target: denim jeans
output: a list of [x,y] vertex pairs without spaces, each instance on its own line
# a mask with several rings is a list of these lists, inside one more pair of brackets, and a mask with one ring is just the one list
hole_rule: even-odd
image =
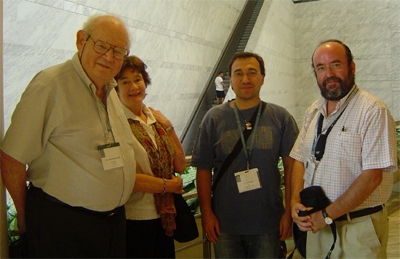
[[279,232],[262,235],[233,235],[221,233],[218,237],[218,242],[214,246],[215,258],[278,258],[279,244],[279,233]]

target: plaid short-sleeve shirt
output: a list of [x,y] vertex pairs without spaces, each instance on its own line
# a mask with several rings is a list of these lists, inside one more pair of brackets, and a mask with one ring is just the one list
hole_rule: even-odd
[[[353,90],[358,90],[350,100],[345,110],[333,128],[327,138],[324,156],[318,163],[314,176],[312,185],[322,186],[330,200],[334,201],[341,196],[364,170],[373,169],[383,169],[383,179],[381,185],[355,210],[379,205],[385,203],[390,196],[393,182],[393,177],[391,173],[397,170],[395,123],[386,105],[376,97],[354,86]],[[312,104],[306,112],[302,128],[290,155],[295,159],[304,163],[313,155],[312,148],[317,132],[318,117],[323,113],[324,117],[322,132],[323,134],[345,107],[346,95],[338,104],[335,111],[326,117],[326,100],[321,98]],[[308,187],[306,182],[304,187]]]

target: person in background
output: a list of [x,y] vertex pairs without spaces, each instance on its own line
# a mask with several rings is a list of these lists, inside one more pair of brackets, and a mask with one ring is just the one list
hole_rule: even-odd
[[223,76],[224,74],[221,70],[218,75],[215,79],[216,95],[217,96],[216,103],[218,105],[223,103],[224,102],[225,94],[224,89],[228,87],[223,83]]
[[[235,92],[237,98],[232,101],[215,107],[209,110],[202,121],[197,134],[194,146],[191,165],[197,167],[196,180],[202,218],[203,230],[210,242],[214,243],[215,258],[277,258],[279,253],[280,241],[291,236],[290,193],[290,176],[293,159],[288,156],[298,134],[298,129],[294,119],[285,109],[275,104],[262,102],[260,98],[260,89],[264,82],[265,68],[263,59],[258,54],[247,52],[241,52],[234,55],[229,64],[230,78],[230,84]],[[252,131],[244,146],[225,172],[221,172],[222,165],[238,141],[245,143],[243,131]],[[281,175],[278,168],[279,156],[283,159],[285,178],[286,198],[284,203],[281,188]],[[215,180],[222,175],[217,186]],[[255,117],[253,124],[250,117]]]
[[[143,102],[146,95],[146,89],[151,82],[145,63],[136,56],[128,56],[124,62],[121,70],[115,78],[118,83],[118,94],[121,101],[133,135],[140,145],[135,146],[135,154],[137,162],[137,175],[150,175],[164,181],[174,176],[174,172],[184,172],[186,164],[183,148],[176,134],[172,124],[160,111],[147,107]],[[173,194],[167,192],[165,188],[161,193],[152,193],[140,191],[134,191],[125,205],[127,222],[126,236],[127,258],[175,258],[174,241],[172,237],[175,227],[175,217],[176,213]]]
[[[386,249],[388,237],[388,220],[385,204],[391,194],[393,179],[391,172],[397,171],[395,123],[385,104],[377,98],[359,88],[355,83],[356,66],[351,52],[348,46],[336,39],[321,42],[312,54],[312,67],[322,96],[307,109],[300,134],[290,155],[295,159],[292,175],[292,218],[301,231],[307,231],[307,258],[324,258],[330,250],[333,240],[330,225],[335,220],[337,232],[337,240],[330,258],[387,258]],[[298,212],[308,210],[300,201],[299,193],[304,188],[313,185],[321,186],[332,203],[326,208],[300,218]]]
[[77,52],[72,59],[39,72],[28,85],[14,111],[11,124],[2,143],[1,158],[1,170],[4,183],[14,202],[17,212],[18,234],[26,232],[29,246],[29,257],[35,258],[39,257],[50,258],[125,257],[125,211],[123,206],[128,199],[134,187],[136,165],[133,147],[133,138],[129,130],[122,107],[114,88],[116,84],[114,77],[120,70],[124,59],[129,53],[130,41],[127,29],[120,19],[111,15],[95,15],[90,17],[76,35]]

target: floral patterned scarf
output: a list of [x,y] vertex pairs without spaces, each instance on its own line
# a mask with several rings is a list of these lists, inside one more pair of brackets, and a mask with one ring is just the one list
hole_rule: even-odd
[[[151,126],[155,134],[155,140],[157,148],[153,143],[149,135],[140,123],[139,121],[128,119],[132,132],[147,152],[152,172],[155,177],[170,179],[174,172],[173,160],[175,151],[172,143],[168,135],[158,122],[151,124]],[[174,198],[172,193],[167,193],[163,194],[159,193],[155,193],[154,198],[157,211],[161,218],[163,228],[165,229],[165,234],[168,236],[172,236],[176,226],[175,221],[176,211],[174,203]]]

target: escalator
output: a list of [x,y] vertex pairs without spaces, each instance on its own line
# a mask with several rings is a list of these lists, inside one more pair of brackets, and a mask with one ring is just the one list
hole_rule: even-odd
[[186,155],[191,155],[197,131],[202,120],[207,111],[213,106],[216,95],[215,90],[214,80],[219,71],[225,71],[225,78],[229,76],[228,65],[230,60],[235,53],[244,51],[264,2],[264,0],[248,0],[231,35],[231,37],[218,62],[212,74],[213,76],[208,80],[196,106],[196,108],[188,122],[181,136],[181,141]]

